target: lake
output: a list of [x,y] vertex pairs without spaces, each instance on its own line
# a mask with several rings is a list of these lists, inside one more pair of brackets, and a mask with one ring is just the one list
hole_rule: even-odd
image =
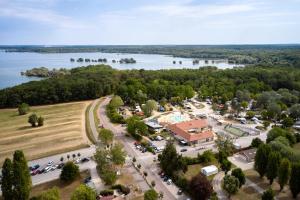
[[[151,70],[160,69],[185,68],[198,68],[204,66],[215,66],[222,69],[229,68],[236,66],[240,66],[242,65],[228,64],[226,60],[208,60],[208,62],[200,59],[199,64],[193,65],[193,59],[189,58],[181,58],[163,55],[149,54],[138,54],[104,53],[97,52],[93,53],[55,53],[47,54],[35,53],[11,52],[7,53],[3,51],[0,51],[0,88],[4,88],[9,87],[33,80],[37,80],[40,78],[29,78],[25,76],[21,76],[20,72],[36,67],[59,68],[72,68],[80,66],[85,66],[98,63],[91,62],[87,63],[70,62],[70,58],[74,58],[76,60],[79,58],[85,58],[94,59],[105,58],[108,60],[107,64],[117,69],[153,69]],[[119,60],[122,58],[134,58],[137,62],[134,64],[130,64],[112,63],[112,60]],[[178,64],[180,60],[183,64]],[[176,64],[172,63],[176,60]]]

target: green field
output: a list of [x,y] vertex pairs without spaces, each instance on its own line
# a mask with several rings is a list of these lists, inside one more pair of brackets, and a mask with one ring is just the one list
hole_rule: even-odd
[[[31,107],[30,112],[26,115],[19,116],[16,109],[0,109],[0,163],[2,163],[6,157],[11,157],[15,150],[20,149],[24,151],[28,160],[35,159],[42,157],[76,149],[87,146],[89,142],[86,136],[85,129],[85,110],[90,101],[85,101],[83,102],[79,102],[41,106]],[[28,117],[31,113],[35,113],[39,116],[43,116],[45,120],[44,122],[44,126],[40,127],[32,127],[28,122]]]

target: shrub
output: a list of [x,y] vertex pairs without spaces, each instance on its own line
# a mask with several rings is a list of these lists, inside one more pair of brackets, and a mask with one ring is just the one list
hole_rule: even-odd
[[30,109],[28,104],[24,103],[23,103],[19,105],[18,108],[19,115],[23,115],[27,114]]
[[67,162],[64,166],[60,175],[60,179],[63,181],[70,182],[75,180],[79,175],[79,167],[72,162],[68,161],[70,162]]
[[114,191],[109,189],[105,190],[100,191],[100,195],[105,196],[109,196],[114,194]]

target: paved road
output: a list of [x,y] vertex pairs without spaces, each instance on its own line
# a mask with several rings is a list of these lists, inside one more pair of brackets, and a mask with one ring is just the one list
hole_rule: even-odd
[[225,200],[229,199],[228,198],[225,192],[223,191],[221,183],[222,183],[223,178],[225,175],[223,171],[220,172],[214,176],[213,181],[212,179],[212,184],[215,192],[217,193],[218,199]]
[[133,144],[134,141],[130,138],[129,138],[124,135],[125,132],[125,128],[120,125],[116,125],[112,124],[106,115],[105,109],[111,98],[109,97],[108,97],[101,102],[99,108],[98,115],[101,123],[104,127],[105,128],[109,129],[114,132],[116,139],[120,141],[124,146],[124,150],[125,149],[127,153],[131,158],[136,157],[138,164],[139,162],[142,166],[142,170],[144,170],[148,172],[147,180],[154,180],[156,184],[155,188],[156,188],[157,191],[162,191],[164,194],[164,199],[168,200],[179,199],[185,199],[184,195],[181,196],[177,196],[176,193],[179,189],[174,185],[169,186],[164,183],[158,175],[158,171],[156,170],[155,169],[152,163],[153,161],[153,157],[148,157],[148,159],[143,158],[143,156],[139,156],[131,146],[130,144]]

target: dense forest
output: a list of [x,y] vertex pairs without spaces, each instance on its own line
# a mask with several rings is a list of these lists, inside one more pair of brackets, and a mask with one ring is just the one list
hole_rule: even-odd
[[135,45],[113,46],[97,46],[52,46],[48,47],[40,46],[0,46],[0,48],[8,52],[25,52],[48,53],[64,53],[87,52],[121,53],[135,53],[171,55],[175,57],[193,58],[202,59],[228,59],[229,63],[243,64],[278,65],[300,67],[300,45]]
[[237,91],[247,91],[252,98],[257,99],[263,91],[274,91],[275,94],[267,94],[273,98],[281,94],[286,99],[282,101],[288,106],[299,102],[300,96],[300,69],[289,67],[281,67],[251,66],[222,70],[212,67],[207,67],[196,69],[145,70],[117,70],[105,65],[94,65],[92,66],[75,68],[70,70],[70,74],[56,77],[47,78],[40,81],[33,81],[10,88],[0,90],[0,108],[15,107],[21,103],[25,102],[31,105],[37,105],[91,99],[114,93],[120,95],[124,101],[128,103],[143,102],[147,99],[153,99],[158,101],[165,100],[181,100],[193,96],[193,91],[199,92],[199,95],[204,98],[210,97],[216,101],[223,103],[237,96]]

